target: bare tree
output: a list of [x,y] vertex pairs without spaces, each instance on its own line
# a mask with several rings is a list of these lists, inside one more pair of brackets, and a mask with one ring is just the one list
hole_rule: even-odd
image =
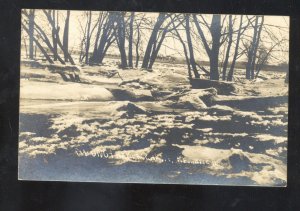
[[[254,78],[257,78],[260,72],[264,67],[265,65],[269,63],[269,58],[270,60],[271,55],[276,47],[280,45],[286,41],[285,39],[279,39],[281,40],[277,40],[277,42],[275,42],[269,47],[262,45],[258,47],[256,58],[257,56],[257,61],[255,65],[255,74]],[[288,75],[288,72],[287,73]]]
[[195,78],[200,78],[200,76],[198,72],[194,55],[193,45],[191,36],[190,27],[190,16],[191,15],[187,14],[185,16],[185,28],[187,40],[189,52],[189,62],[191,66],[193,73],[194,71]]
[[89,54],[90,44],[91,36],[90,34],[92,18],[92,13],[90,10],[87,14],[87,24],[86,39],[85,57],[85,64],[88,64],[89,62]]
[[29,34],[29,57],[30,59],[34,59],[34,43],[33,45],[34,41],[34,23],[35,15],[35,11],[34,9],[30,9],[29,12],[28,16],[29,22],[29,32],[28,30]]
[[240,18],[240,22],[237,35],[235,47],[233,58],[231,64],[227,77],[227,81],[231,81],[233,80],[233,76],[236,62],[238,57],[239,51],[239,46],[242,33],[243,17],[243,15],[241,15]]
[[142,68],[149,69],[150,69],[150,64],[149,66],[151,56],[151,52],[152,53],[156,50],[157,40],[158,33],[163,23],[166,19],[167,18],[167,14],[163,13],[160,13],[152,30],[151,35],[148,42],[144,56],[143,62],[142,64]]
[[[41,28],[41,27],[37,25],[35,21],[31,22],[33,23],[32,29],[36,32],[36,36],[34,32],[30,31],[29,27],[27,28],[28,23],[30,18],[29,14],[26,10],[22,10],[22,14],[29,19],[27,23],[25,19],[23,23],[22,21],[22,27],[29,36],[30,37],[30,35],[35,35],[30,38],[36,44],[42,53],[49,63],[53,63],[53,60],[52,60],[47,52],[47,51],[40,42],[39,39],[40,39],[47,45],[49,49],[53,52],[53,48],[46,34]],[[33,54],[33,49],[32,52]]]
[[139,52],[141,41],[141,30],[140,28],[143,21],[145,15],[143,15],[143,16],[138,22],[135,18],[136,31],[135,29],[136,33],[135,48],[135,57],[136,55],[135,67],[137,68],[139,64],[140,54],[140,50]]
[[225,59],[223,65],[222,76],[222,80],[226,80],[227,72],[228,62],[230,54],[230,52],[233,40],[233,24],[232,15],[229,15],[229,21],[228,38],[228,42],[226,52]]
[[219,80],[219,69],[218,71],[219,63],[219,51],[221,46],[224,42],[224,40],[221,40],[222,35],[221,30],[222,32],[221,15],[213,15],[212,19],[210,24],[208,24],[201,14],[200,16],[203,21],[205,26],[207,27],[210,33],[212,39],[211,42],[211,48],[210,46],[210,42],[206,37],[201,26],[196,14],[193,14],[194,23],[195,23],[198,32],[200,36],[206,52],[209,58],[210,68],[210,79],[213,80]]
[[[63,49],[65,62],[68,62],[70,57],[70,55],[68,51],[69,45],[69,26],[70,14],[70,10],[67,10],[67,12],[66,16],[64,29],[63,36]],[[56,23],[54,22],[53,22],[54,24]]]
[[[142,66],[142,68],[148,69],[152,69],[152,67],[158,55],[160,49],[164,40],[165,40],[167,33],[172,31],[180,25],[182,24],[181,22],[177,23],[172,28],[173,23],[177,18],[179,16],[178,14],[174,15],[164,13],[160,13],[152,30],[152,32],[148,42],[143,61]],[[169,21],[165,20],[169,19]],[[164,25],[162,24],[167,23]]]
[[179,33],[177,28],[175,28],[175,24],[173,22],[173,25],[175,29],[176,36],[177,36],[179,40],[182,45],[184,52],[184,54],[188,70],[188,76],[190,80],[192,77],[192,73],[191,69],[190,60],[188,54],[188,50],[186,46],[186,44]]
[[[63,62],[59,59],[61,63],[70,62],[73,66],[75,63],[68,50],[68,40],[67,42],[69,31],[69,26],[66,26],[66,24],[68,25],[67,21],[70,21],[66,19],[64,32],[63,39],[64,37],[63,43],[61,42],[59,34],[60,26],[55,24],[55,21],[53,20],[52,11],[50,10],[43,10],[43,12],[47,18],[48,22],[49,22],[53,32],[55,35],[55,39],[57,43],[57,44],[63,52],[65,62]],[[68,12],[67,11],[67,17],[71,15]],[[40,31],[42,31],[41,29]],[[46,35],[45,37],[47,37]],[[52,48],[53,50],[53,47]],[[57,55],[58,57],[58,54]]]
[[114,12],[113,15],[114,15],[115,23],[116,25],[114,29],[114,33],[116,38],[117,43],[120,54],[121,59],[121,63],[120,67],[123,68],[127,68],[128,66],[127,61],[127,57],[125,48],[126,32],[125,13],[126,12]]
[[[52,30],[52,35],[53,49],[54,61],[57,61],[58,59],[57,43],[57,39],[53,28]],[[56,28],[57,28],[59,24],[58,21],[58,15],[59,11],[55,10],[54,11],[53,9],[52,14],[53,21],[56,26]]]
[[130,13],[129,31],[128,44],[129,42],[128,47],[128,64],[129,68],[133,68],[133,52],[132,54],[133,50],[133,28],[135,13],[133,12]]
[[114,17],[114,13],[110,12],[100,12],[99,14],[97,31],[95,39],[94,48],[92,55],[89,60],[90,65],[95,63],[98,64],[102,63],[107,51],[111,45],[115,40],[116,39],[114,29],[114,24],[115,20]]
[[[93,12],[91,11],[88,11],[84,12],[84,17],[86,17],[86,21],[84,27],[82,24],[82,17],[80,17],[79,22],[80,28],[83,35],[80,45],[80,52],[79,61],[82,62],[84,61],[85,64],[89,64],[90,56],[90,51],[93,33],[98,26],[100,20],[100,16],[96,19],[96,23],[93,22]],[[95,43],[97,41],[96,39]]]
[[[254,77],[254,70],[257,56],[257,52],[260,40],[260,37],[264,21],[264,16],[256,16],[255,20],[255,24],[251,26],[253,26],[253,38],[249,46],[249,49],[247,53],[248,54],[248,58],[246,66],[246,79],[253,79]],[[259,18],[261,19],[260,24],[259,22]]]
[[[179,42],[182,44],[184,54],[188,70],[188,76],[191,80],[192,76],[192,71],[193,73],[195,78],[200,78],[200,74],[198,73],[197,66],[200,66],[196,63],[194,53],[194,48],[191,35],[190,18],[190,14],[185,14],[182,16],[178,16],[176,22],[182,22],[181,24],[183,27],[186,37],[186,43],[183,39],[182,36],[179,31],[178,26],[176,27],[175,23],[173,21],[174,34],[175,36],[173,37],[177,37]],[[182,21],[178,18],[182,17],[183,21]]]
[[[47,52],[38,40],[33,36],[32,39],[33,41],[38,47],[49,63],[52,63],[50,64],[54,63],[50,56],[49,56]],[[26,23],[25,25],[22,21],[21,23],[22,27],[28,35],[29,34],[31,33],[29,29],[28,27],[27,29]]]

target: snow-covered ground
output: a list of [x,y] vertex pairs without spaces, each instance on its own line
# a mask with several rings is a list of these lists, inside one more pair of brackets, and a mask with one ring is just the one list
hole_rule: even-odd
[[226,95],[220,95],[214,87],[203,89],[190,89],[185,65],[175,64],[157,63],[152,72],[138,69],[128,70],[117,69],[117,60],[109,59],[104,66],[81,67],[81,83],[64,82],[59,75],[43,69],[33,69],[21,66],[19,162],[19,175],[21,179],[119,182],[174,183],[198,184],[249,185],[269,185],[286,186],[287,162],[288,87],[284,82],[285,72],[261,72],[261,77],[253,81],[243,80],[243,70],[237,70],[234,86],[235,91]]

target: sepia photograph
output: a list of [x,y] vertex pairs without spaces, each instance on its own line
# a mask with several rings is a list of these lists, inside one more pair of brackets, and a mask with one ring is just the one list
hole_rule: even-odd
[[289,16],[218,14],[176,13],[119,11],[89,11],[34,9],[22,9],[21,15],[19,139],[18,180],[127,183],[251,186],[274,186],[285,187],[287,183],[289,64]]

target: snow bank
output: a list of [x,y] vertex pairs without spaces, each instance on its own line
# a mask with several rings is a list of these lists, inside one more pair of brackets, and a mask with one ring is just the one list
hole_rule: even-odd
[[286,165],[281,161],[271,157],[267,155],[246,152],[242,150],[238,149],[217,149],[201,146],[175,145],[183,149],[182,153],[183,159],[189,162],[199,163],[200,162],[208,164],[207,170],[212,174],[217,175],[223,175],[228,178],[243,177],[245,176],[249,178],[259,185],[268,185],[281,184],[287,181],[286,169]]
[[198,97],[200,96],[194,93],[187,93],[187,94],[179,98],[178,103],[180,105],[184,108],[188,108],[191,107],[195,109],[200,109],[207,108],[206,104]]
[[216,89],[212,88],[208,89],[201,90],[197,89],[193,89],[181,95],[176,103],[177,104],[181,107],[186,108],[191,108],[199,110],[199,109],[203,109],[207,108],[207,106],[211,105],[213,100],[217,93]]
[[92,101],[98,101],[113,100],[114,98],[111,92],[106,89],[99,86],[87,84],[73,83],[58,84],[56,83],[47,83],[31,81],[21,82],[20,98],[25,99],[36,99],[40,100],[44,99],[51,100],[69,100]]
[[27,59],[22,58],[21,63],[20,61],[21,65],[28,67],[35,68],[43,68],[43,63],[42,65],[39,61]]
[[253,137],[259,139],[259,140],[264,142],[265,141],[273,141],[277,144],[286,142],[287,141],[287,137],[279,136],[275,136],[268,134],[258,134]]

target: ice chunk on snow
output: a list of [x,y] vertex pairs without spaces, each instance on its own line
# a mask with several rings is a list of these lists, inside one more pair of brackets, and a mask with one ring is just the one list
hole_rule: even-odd
[[197,129],[197,130],[208,133],[208,132],[212,132],[214,130],[211,128],[200,128],[202,129]]
[[28,81],[21,84],[20,94],[20,98],[25,99],[61,100],[77,100],[98,101],[113,100],[114,98],[111,92],[104,88],[100,86],[88,84],[72,83],[61,83],[63,84]]
[[287,137],[279,136],[275,136],[268,134],[258,134],[253,137],[256,138],[260,140],[261,141],[273,141],[278,144],[278,143],[282,143],[287,141]]
[[[240,177],[246,176],[258,184],[264,185],[273,184],[279,181],[283,182],[286,181],[287,176],[286,173],[286,165],[281,161],[271,157],[267,155],[254,153],[246,152],[240,149],[217,149],[208,147],[200,146],[178,145],[174,145],[183,149],[182,153],[183,159],[189,161],[193,162],[198,161],[208,161],[208,170],[210,170],[212,174],[216,174],[225,175],[227,178]],[[224,173],[224,169],[233,171],[230,173]],[[263,166],[261,170],[256,170],[257,166]]]
[[222,105],[216,105],[212,106],[209,108],[214,109],[228,111],[233,111],[234,109],[228,106]]
[[183,105],[184,106],[191,106],[195,109],[200,109],[207,108],[206,104],[200,99],[200,94],[199,92],[191,91],[189,92],[186,93],[186,94],[179,98],[178,103]]

